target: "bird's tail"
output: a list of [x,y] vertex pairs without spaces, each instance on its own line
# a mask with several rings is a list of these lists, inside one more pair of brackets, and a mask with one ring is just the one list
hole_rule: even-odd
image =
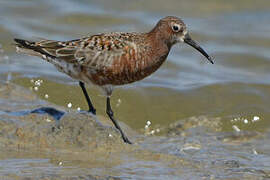
[[38,49],[36,45],[35,47],[35,42],[30,41],[26,40],[20,39],[15,38],[14,41],[16,42],[15,46],[16,44],[16,51],[19,53],[27,54],[28,55],[37,56],[41,57],[42,55]]
[[19,47],[26,48],[31,48],[33,46],[34,42],[21,39],[19,39],[15,38],[14,41],[15,41],[17,46]]

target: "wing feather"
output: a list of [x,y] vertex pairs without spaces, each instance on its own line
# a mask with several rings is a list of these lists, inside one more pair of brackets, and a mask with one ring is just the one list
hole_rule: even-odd
[[58,59],[63,60],[68,63],[80,64],[89,68],[99,69],[105,66],[109,66],[115,58],[113,57],[119,57],[127,53],[128,49],[133,48],[132,38],[136,38],[136,34],[132,33],[111,33],[109,34],[100,34],[69,41],[63,41],[43,40],[36,42],[29,42],[29,45],[25,46],[24,48],[33,50],[43,55],[49,56]]

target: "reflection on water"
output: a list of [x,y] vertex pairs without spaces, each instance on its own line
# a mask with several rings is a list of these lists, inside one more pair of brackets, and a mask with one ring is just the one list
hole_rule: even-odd
[[[51,65],[41,59],[15,54],[12,38],[17,37],[28,39],[35,39],[42,37],[49,39],[68,40],[91,34],[114,31],[149,31],[162,16],[175,15],[181,17],[187,25],[193,38],[216,60],[214,65],[207,63],[199,53],[189,46],[182,44],[174,46],[166,63],[154,74],[142,81],[117,89],[112,98],[112,103],[117,118],[136,130],[142,131],[147,121],[151,121],[153,127],[164,127],[179,120],[201,116],[221,118],[220,124],[222,132],[245,131],[267,132],[269,128],[270,86],[269,60],[270,56],[270,26],[269,22],[270,16],[270,0],[260,0],[255,3],[251,0],[237,1],[219,0],[221,1],[207,0],[203,1],[195,0],[191,2],[180,0],[156,1],[152,0],[126,1],[121,0],[109,1],[100,0],[82,1],[62,0],[56,1],[0,0],[0,42],[4,51],[0,55],[0,80],[9,80],[24,87],[29,88],[43,100],[68,108],[68,104],[72,102],[72,108],[88,109],[83,95],[76,82],[58,71]],[[99,114],[105,115],[105,99],[96,88],[88,88],[88,89]],[[37,88],[33,80],[43,79],[43,83]],[[259,117],[259,121],[253,121],[255,117]]]

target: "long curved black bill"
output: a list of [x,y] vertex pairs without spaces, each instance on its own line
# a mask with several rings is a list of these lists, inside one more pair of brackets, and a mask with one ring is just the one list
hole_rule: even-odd
[[186,43],[193,47],[203,54],[213,65],[214,63],[211,57],[198,45],[195,41],[191,39],[190,35],[188,33],[185,35],[184,42]]

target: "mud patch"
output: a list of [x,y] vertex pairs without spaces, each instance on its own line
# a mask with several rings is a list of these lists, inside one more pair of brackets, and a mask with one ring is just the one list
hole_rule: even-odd
[[269,140],[270,132],[262,135],[248,131],[234,132],[222,132],[221,127],[221,118],[210,118],[205,116],[193,117],[180,120],[165,127],[159,127],[160,135],[145,135],[139,134],[120,122],[123,129],[135,144],[129,145],[124,143],[119,133],[112,125],[108,118],[101,116],[96,117],[86,112],[80,112],[51,104],[36,97],[32,92],[14,84],[0,83],[0,176],[6,179],[122,179],[166,179],[231,179],[245,179],[268,178],[269,174],[270,161],[268,151],[270,146],[265,146]]

